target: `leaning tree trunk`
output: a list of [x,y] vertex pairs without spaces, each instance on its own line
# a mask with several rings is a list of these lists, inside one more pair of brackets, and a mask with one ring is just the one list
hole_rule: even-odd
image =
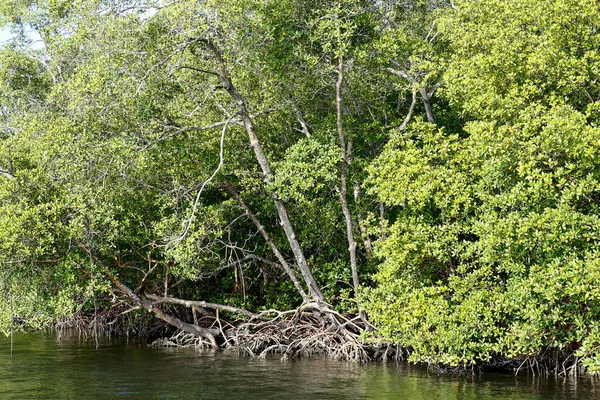
[[125,295],[135,304],[140,308],[145,309],[160,319],[179,329],[199,337],[203,337],[209,340],[213,348],[218,348],[215,336],[219,332],[213,330],[190,324],[179,319],[165,312],[152,302],[137,294],[123,282],[110,272],[108,267],[102,261],[99,257],[94,254],[88,246],[77,240],[76,242],[77,247],[90,257],[93,262],[102,269],[103,274],[109,278],[109,279],[118,290]]
[[304,290],[294,271],[285,259],[259,219],[251,210],[239,194],[231,184],[227,182],[225,185],[227,189],[238,201],[248,217],[250,218],[257,228],[271,249],[273,253],[301,296],[305,303],[309,303],[311,300]]
[[[346,140],[343,128],[343,99],[342,86],[344,82],[344,66],[343,57],[341,54],[338,59],[338,78],[336,82],[336,103],[337,127],[340,149],[341,159],[341,185],[339,193],[340,201],[346,224],[347,238],[349,247],[348,248],[350,258],[351,272],[354,291],[357,297],[360,284],[358,275],[357,256],[356,250],[357,246],[354,236],[354,226],[350,209],[348,202],[347,184],[348,178],[348,162],[349,155],[346,149]],[[366,314],[358,305],[359,315],[366,327],[368,325]]]
[[[220,70],[218,75],[223,87],[234,101],[236,105],[244,127],[249,136],[251,146],[254,151],[257,160],[261,168],[265,182],[270,180],[273,175],[269,161],[264,152],[258,137],[251,117],[244,99],[233,84],[228,71],[226,63],[220,51],[212,41],[208,39],[202,40],[218,61]],[[319,303],[325,302],[325,298],[318,285],[309,267],[303,251],[297,238],[284,203],[278,197],[273,191],[272,196],[288,241],[293,252],[305,282],[313,299]]]
[[341,158],[341,169],[340,167],[341,182],[339,194],[341,206],[345,218],[349,253],[350,257],[351,271],[354,290],[357,292],[359,285],[358,271],[357,267],[356,250],[357,245],[353,233],[353,223],[347,197],[348,161],[348,155],[346,149],[346,141],[344,132],[342,119],[343,101],[342,87],[344,78],[344,69],[343,58],[340,54],[338,61],[338,77],[335,88],[336,94],[337,129],[339,141]]

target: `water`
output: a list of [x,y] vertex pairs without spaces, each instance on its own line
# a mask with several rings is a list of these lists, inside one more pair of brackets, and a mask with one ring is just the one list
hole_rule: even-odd
[[324,359],[303,360],[282,362],[277,358],[263,360],[244,358],[221,352],[163,349],[154,349],[141,344],[103,340],[96,351],[94,343],[72,336],[59,338],[54,335],[37,333],[15,336],[15,354],[10,358],[9,339],[0,338],[0,399],[225,399],[346,399],[443,400],[462,399],[466,400],[529,399],[600,399],[600,383],[591,378],[581,378],[577,380],[516,378],[510,374],[488,374],[481,378],[441,377],[428,372],[423,368],[394,363],[361,365]]

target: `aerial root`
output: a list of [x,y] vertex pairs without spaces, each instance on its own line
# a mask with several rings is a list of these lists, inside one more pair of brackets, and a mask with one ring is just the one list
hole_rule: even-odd
[[190,333],[179,330],[175,334],[168,338],[161,338],[156,340],[151,343],[151,347],[185,348],[205,349],[209,349],[213,347],[211,341],[206,338],[194,335]]
[[133,319],[129,314],[123,314],[120,310],[116,309],[105,310],[92,314],[87,314],[80,311],[68,318],[64,318],[56,321],[50,327],[60,336],[70,333],[75,332],[81,337],[85,339],[96,337],[105,337],[128,336],[133,335],[141,337],[146,337],[167,331],[166,324],[151,320],[145,322]]
[[[239,355],[264,358],[270,355],[280,355],[282,360],[320,356],[343,360],[362,362],[377,360],[403,360],[406,353],[391,344],[372,345],[361,342],[361,334],[365,329],[359,317],[349,318],[327,308],[322,307],[317,311],[314,307],[305,305],[299,309],[287,311],[266,310],[236,326],[229,324],[222,326],[223,320],[215,321],[210,328],[218,328],[221,333],[217,339],[222,349],[233,352]],[[183,347],[206,348],[211,347],[207,340],[180,331],[170,338],[157,340],[151,345],[163,347]]]

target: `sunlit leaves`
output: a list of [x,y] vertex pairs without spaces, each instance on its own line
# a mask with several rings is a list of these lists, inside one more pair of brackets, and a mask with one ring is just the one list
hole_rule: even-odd
[[[595,88],[588,85],[597,79],[591,60],[594,56],[593,44],[598,40],[596,24],[598,12],[595,2],[553,2],[550,6],[527,0],[503,2],[456,1],[458,9],[441,19],[442,32],[450,38],[454,56],[445,76],[444,93],[470,120],[458,134],[417,122],[391,139],[383,153],[371,167],[371,180],[380,199],[395,209],[387,237],[379,242],[378,252],[385,259],[377,276],[378,287],[369,293],[371,316],[380,323],[384,335],[414,349],[413,360],[468,366],[495,358],[532,356],[549,349],[581,348],[577,353],[592,372],[598,369],[598,350],[597,320],[600,314],[600,298],[595,283],[598,278],[599,209],[600,131],[594,123]],[[583,23],[566,24],[567,19]]]

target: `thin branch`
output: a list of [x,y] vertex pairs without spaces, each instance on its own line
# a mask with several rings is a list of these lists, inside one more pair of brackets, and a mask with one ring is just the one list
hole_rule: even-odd
[[45,68],[50,75],[51,75],[54,87],[57,83],[57,78],[55,74],[52,71],[50,67],[44,60],[39,58],[35,56],[29,52],[24,52],[25,55],[36,61]]
[[219,162],[218,166],[213,173],[202,185],[197,195],[192,208],[192,212],[190,218],[186,221],[185,226],[179,236],[175,241],[180,241],[184,239],[189,231],[197,210],[198,206],[199,200],[207,184],[212,181],[221,169],[224,163],[224,146],[225,134],[228,126],[231,121],[232,117],[231,116],[224,126],[222,131],[220,143]]
[[154,190],[164,194],[166,194],[170,192],[166,190],[147,183],[147,182],[134,178],[128,175],[124,172],[122,170],[121,175],[121,176],[133,182],[146,188]]
[[416,79],[409,74],[405,71],[403,70],[399,70],[392,68],[387,68],[388,72],[389,72],[397,76],[407,79],[413,83],[416,83]]
[[209,74],[214,76],[219,77],[219,74],[213,71],[205,70],[194,67],[188,66],[182,65],[184,66],[179,66],[175,69],[177,70],[186,69],[201,73],[205,74]]
[[142,78],[139,83],[136,93],[137,95],[141,91],[143,83],[145,82],[156,69],[160,68],[169,62],[172,58],[178,54],[183,52],[190,45],[197,41],[199,39],[191,38],[191,39],[183,43],[175,50],[169,54],[162,60],[151,67]]
[[441,82],[439,82],[435,84],[432,89],[428,92],[427,93],[428,98],[431,99],[437,90],[438,89],[441,87]]
[[[428,33],[426,36],[425,41],[429,41],[429,39],[431,35],[433,32],[436,22],[435,19],[432,23]],[[433,40],[437,34],[437,32],[431,40],[433,41]]]
[[284,267],[279,263],[271,261],[263,257],[261,257],[251,253],[246,253],[244,259],[240,260],[241,261],[245,260],[246,259],[253,259],[257,261],[259,261],[265,264],[270,265],[279,269],[285,272],[286,272]]
[[404,130],[410,121],[414,112],[415,107],[417,102],[417,97],[416,90],[413,89],[412,94],[412,101],[410,106],[409,111],[405,119],[402,124],[398,127],[399,132],[400,131]]
[[165,141],[179,135],[183,133],[192,132],[199,132],[208,130],[223,126],[226,126],[232,124],[241,124],[241,121],[237,119],[235,120],[230,117],[228,120],[220,121],[215,123],[200,127],[196,126],[186,127],[180,127],[173,123],[167,123],[154,119],[154,121],[160,125],[171,127],[177,127],[178,129],[172,133],[166,136],[162,136],[155,141],[158,142]]
[[302,132],[304,133],[307,138],[311,138],[311,134],[307,123],[303,117],[302,113],[294,106],[294,113],[298,122],[299,122],[302,128]]
[[[167,122],[161,121],[156,118],[152,118],[158,125],[164,126],[168,128],[176,128],[178,129],[168,135],[159,137],[155,142],[160,142],[165,141],[183,133],[194,132],[199,132],[209,130],[220,127],[226,125],[231,125],[233,124],[243,126],[243,121],[240,119],[233,119],[233,116],[229,116],[229,119],[217,122],[207,125],[203,126],[199,126],[181,127],[180,125],[173,122]],[[253,114],[249,117],[256,118],[263,115],[267,114],[271,112],[278,111],[278,108],[272,108]]]

